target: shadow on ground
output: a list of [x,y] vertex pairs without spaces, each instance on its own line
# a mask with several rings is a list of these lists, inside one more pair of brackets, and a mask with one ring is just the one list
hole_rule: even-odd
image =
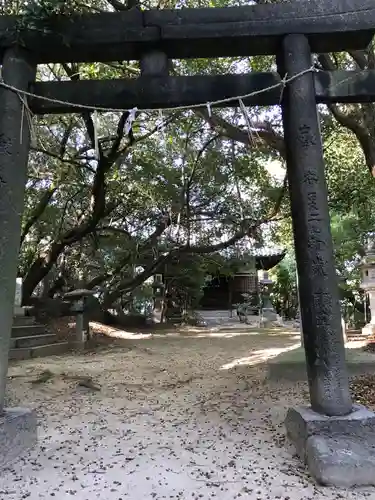
[[[0,476],[0,493],[9,500],[49,498],[87,500],[102,498],[106,500],[213,499],[228,500],[249,498],[261,500],[274,499],[305,500],[315,498],[359,500],[374,494],[373,490],[358,493],[320,488],[311,482],[304,469],[285,442],[283,422],[287,407],[306,402],[306,383],[268,381],[266,368],[270,358],[299,344],[299,334],[291,331],[224,328],[216,331],[170,332],[165,334],[145,335],[123,332],[120,339],[110,336],[108,343],[84,353],[29,360],[12,364],[9,371],[8,402],[11,406],[21,404],[37,411],[39,419],[39,444],[30,454]],[[81,377],[91,378],[100,390],[92,390],[76,383]],[[45,383],[34,383],[38,376],[48,370],[52,375]]]

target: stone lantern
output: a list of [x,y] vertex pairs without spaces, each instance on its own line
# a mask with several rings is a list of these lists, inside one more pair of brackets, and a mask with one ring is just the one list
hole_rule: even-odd
[[163,297],[165,285],[164,284],[162,281],[162,275],[158,274],[159,275],[155,275],[153,285],[152,283],[153,293],[154,298],[159,298]]
[[263,271],[263,275],[259,282],[261,287],[262,305],[262,316],[263,322],[267,322],[280,321],[280,318],[274,309],[273,305],[270,299],[270,294],[272,289],[273,281],[269,277],[268,271]]
[[153,293],[153,298],[154,304],[152,316],[155,323],[159,323],[162,321],[162,317],[164,302],[164,292],[165,286],[162,280],[163,278],[162,274],[154,275],[154,280],[152,285]]
[[371,317],[370,322],[366,324],[362,331],[364,335],[375,335],[375,239],[372,237],[367,246],[365,256],[362,261],[362,279],[361,288],[365,290],[369,297],[370,309]]
[[65,300],[71,303],[71,311],[76,315],[76,335],[75,340],[71,342],[76,349],[80,349],[84,348],[86,343],[90,338],[90,334],[89,319],[87,315],[87,302],[89,298],[94,296],[96,294],[92,290],[81,289],[77,289],[63,295]]

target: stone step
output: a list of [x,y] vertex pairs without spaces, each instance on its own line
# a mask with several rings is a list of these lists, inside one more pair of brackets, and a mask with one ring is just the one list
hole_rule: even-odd
[[12,329],[12,335],[11,333],[12,338],[27,337],[38,335],[45,334],[47,328],[43,325],[35,324],[29,324],[31,325],[13,326]]
[[26,348],[20,348],[10,349],[9,354],[9,360],[23,360],[40,357],[58,355],[63,354],[69,351],[69,346],[68,342],[61,342],[52,344]]
[[183,318],[182,319],[182,315],[171,315],[173,316],[168,316],[168,321],[172,323],[181,323]]
[[12,339],[12,348],[24,348],[42,346],[49,344],[53,344],[57,343],[58,339],[55,334],[42,334],[40,335],[34,335],[26,337],[18,337]]
[[16,326],[27,326],[34,325],[35,323],[35,318],[31,316],[15,316],[13,319],[13,327]]

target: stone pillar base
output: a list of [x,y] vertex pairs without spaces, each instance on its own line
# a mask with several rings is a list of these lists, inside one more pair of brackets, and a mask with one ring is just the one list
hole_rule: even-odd
[[282,322],[282,318],[276,313],[274,309],[268,308],[262,310],[262,314],[260,320],[260,326],[267,327],[272,327],[276,325],[277,324],[281,324]]
[[262,312],[262,316],[266,319],[270,321],[276,321],[280,319],[280,317],[273,308],[263,308]]
[[160,324],[161,323],[162,315],[162,310],[160,309],[156,309],[152,311],[152,323],[156,324]]
[[35,412],[28,409],[20,408],[5,408],[0,418],[0,469],[7,467],[19,457],[36,444],[37,438],[37,420]]
[[370,486],[375,485],[375,413],[359,405],[355,405],[352,412],[348,415],[339,417],[330,417],[316,413],[309,407],[289,408],[285,422],[288,437],[295,447],[298,454],[308,467],[311,474],[320,484],[331,486],[348,488],[354,486]]

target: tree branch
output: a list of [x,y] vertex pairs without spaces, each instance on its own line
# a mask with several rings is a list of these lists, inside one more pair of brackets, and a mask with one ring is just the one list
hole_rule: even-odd
[[[338,123],[352,132],[356,137],[359,142],[365,157],[366,164],[371,174],[375,177],[375,140],[370,131],[367,125],[368,121],[364,115],[360,116],[360,110],[357,108],[357,113],[346,113],[337,104],[331,104],[327,106]],[[329,54],[319,54],[318,60],[322,68],[329,71],[336,69],[336,66],[333,62]]]
[[350,51],[348,52],[353,59],[357,65],[359,69],[363,70],[367,68],[368,64],[367,56],[365,51]]
[[121,2],[118,0],[107,0],[108,3],[117,11],[125,11],[135,7],[139,4],[139,0],[128,0],[127,4],[126,5]]
[[122,140],[124,136],[124,129],[126,122],[126,121],[129,116],[129,111],[122,113],[118,123],[116,136],[115,137],[112,143],[112,145],[107,157],[110,162],[116,160]]
[[141,285],[144,281],[157,272],[169,261],[173,258],[182,254],[200,254],[202,255],[216,252],[231,247],[246,236],[250,236],[257,237],[257,232],[260,226],[273,220],[279,212],[287,187],[287,176],[285,176],[283,186],[274,207],[268,216],[263,219],[257,221],[247,220],[242,221],[242,226],[240,230],[235,233],[232,237],[223,242],[210,245],[202,245],[190,246],[189,244],[175,248],[159,257],[154,261],[141,273],[134,278],[121,280],[116,286],[115,290],[106,293],[103,302],[103,308],[109,308],[124,292],[128,292]]
[[200,108],[194,112],[199,116],[205,120],[209,124],[212,129],[216,130],[219,135],[241,143],[248,147],[258,146],[259,147],[266,145],[277,151],[284,159],[285,155],[285,147],[283,137],[275,132],[269,123],[258,123],[253,130],[254,134],[250,141],[249,132],[231,124],[227,121],[216,114],[212,113],[209,115],[208,110]]
[[[148,237],[144,243],[138,246],[137,251],[137,258],[144,254],[145,251],[148,250],[156,245],[159,238],[170,225],[171,223],[169,216],[165,216],[156,226],[152,234]],[[129,250],[124,257],[120,261],[114,269],[110,272],[106,272],[99,275],[92,279],[90,282],[86,283],[85,288],[92,289],[97,286],[100,285],[115,275],[120,273],[124,267],[132,262],[132,254]]]
[[117,0],[107,0],[108,3],[117,11],[124,11],[128,10],[128,7],[124,4],[121,2]]
[[50,201],[53,196],[58,188],[54,186],[47,189],[42,195],[39,201],[33,210],[29,218],[25,224],[21,235],[20,246],[21,248],[25,239],[33,225],[37,222],[44,212]]
[[101,226],[96,229],[96,232],[99,233],[106,232],[110,232],[120,234],[126,236],[130,239],[131,239],[131,235],[130,235],[129,231],[126,230],[121,228],[110,226]]

